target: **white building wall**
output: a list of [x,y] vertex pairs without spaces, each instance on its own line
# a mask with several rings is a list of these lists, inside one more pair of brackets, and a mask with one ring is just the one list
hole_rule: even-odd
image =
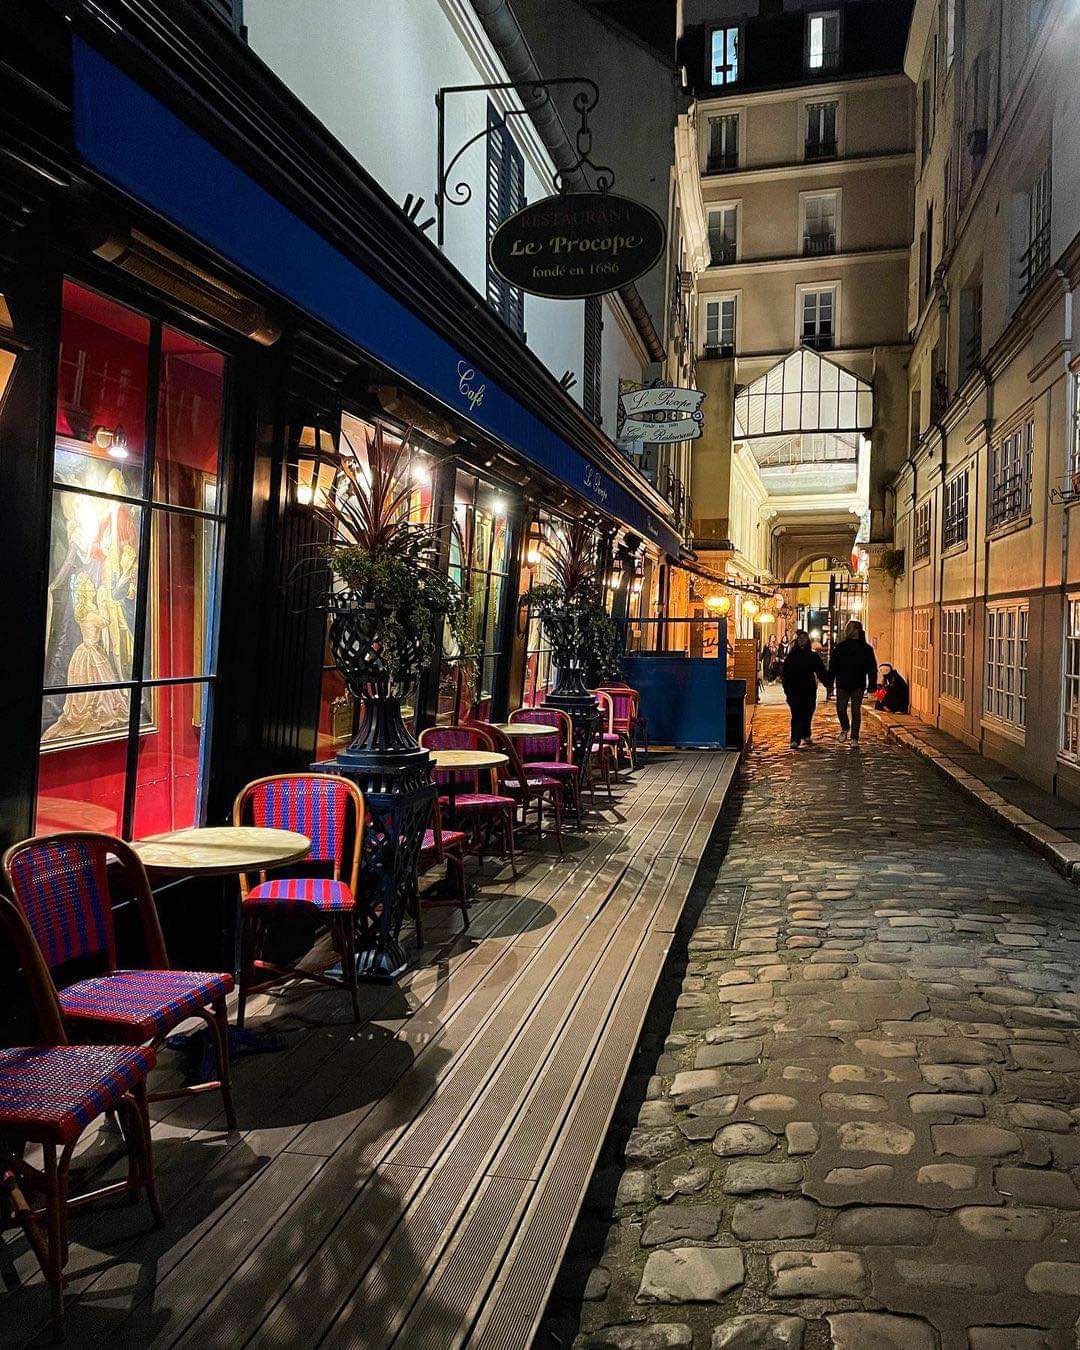
[[[504,82],[507,78],[468,0],[280,0],[245,0],[244,13],[250,46],[400,206],[409,193],[425,198],[421,219],[433,214],[438,170],[436,90],[446,86]],[[471,196],[464,206],[446,206],[444,253],[481,295],[486,297],[486,141],[479,141],[464,153],[447,185],[465,184]],[[569,369],[577,379],[570,395],[581,402],[583,383],[583,302],[524,297],[526,343],[558,380]],[[640,379],[646,356],[631,328],[614,317],[623,306],[616,296],[605,298],[604,363],[604,430],[614,438],[618,376]],[[446,99],[446,159],[486,127],[489,98],[502,112],[519,105],[513,94],[476,92],[451,95]],[[528,116],[512,116],[508,124],[525,161],[525,198],[531,202],[552,193],[551,162]]]

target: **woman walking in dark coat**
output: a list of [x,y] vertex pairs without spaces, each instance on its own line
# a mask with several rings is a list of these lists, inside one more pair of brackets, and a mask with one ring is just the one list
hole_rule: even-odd
[[808,633],[804,630],[798,630],[794,644],[784,662],[782,674],[782,682],[786,698],[791,711],[791,747],[797,749],[801,744],[812,745],[812,723],[817,700],[817,681],[828,687],[828,673],[819,653],[813,650]]

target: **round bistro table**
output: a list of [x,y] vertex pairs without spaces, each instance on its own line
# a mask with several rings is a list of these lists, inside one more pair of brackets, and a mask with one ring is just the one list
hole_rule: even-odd
[[[285,865],[305,859],[311,850],[311,840],[299,832],[265,827],[243,826],[191,827],[134,841],[131,846],[149,872],[173,873],[201,877],[226,877]],[[230,1055],[284,1050],[285,1038],[279,1035],[253,1032],[230,1025],[228,1031]],[[214,1052],[208,1028],[169,1037],[167,1044],[200,1060],[200,1068],[208,1078]],[[226,916],[224,950],[231,950],[234,977],[239,974],[239,897],[237,893],[230,925]],[[231,908],[225,905],[225,913],[228,917]]]
[[456,797],[456,773],[481,769],[495,770],[499,766],[505,765],[509,762],[507,754],[499,752],[465,749],[430,749],[434,769],[452,774],[446,786],[450,813],[454,813]]

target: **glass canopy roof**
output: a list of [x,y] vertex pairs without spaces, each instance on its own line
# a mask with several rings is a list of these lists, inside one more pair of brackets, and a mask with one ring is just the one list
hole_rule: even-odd
[[818,432],[849,432],[870,431],[873,420],[873,392],[869,384],[811,349],[803,348],[792,353],[770,370],[736,394],[734,412],[734,435],[737,440]]

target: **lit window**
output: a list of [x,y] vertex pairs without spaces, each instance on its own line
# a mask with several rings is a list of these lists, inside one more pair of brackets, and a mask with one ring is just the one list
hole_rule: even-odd
[[49,594],[36,831],[77,828],[135,837],[197,824],[201,818],[216,662],[217,593],[223,506],[218,489],[226,359],[204,343],[68,281],[63,287],[48,578]]
[[711,37],[710,64],[710,79],[713,86],[723,86],[736,83],[740,77],[740,30],[738,24],[713,30]]
[[812,12],[807,19],[807,68],[812,71],[831,71],[837,69],[840,63],[840,14],[838,10]]
[[985,712],[988,717],[1022,729],[1026,722],[1026,702],[1028,607],[1024,604],[991,607],[987,609],[986,652]]

